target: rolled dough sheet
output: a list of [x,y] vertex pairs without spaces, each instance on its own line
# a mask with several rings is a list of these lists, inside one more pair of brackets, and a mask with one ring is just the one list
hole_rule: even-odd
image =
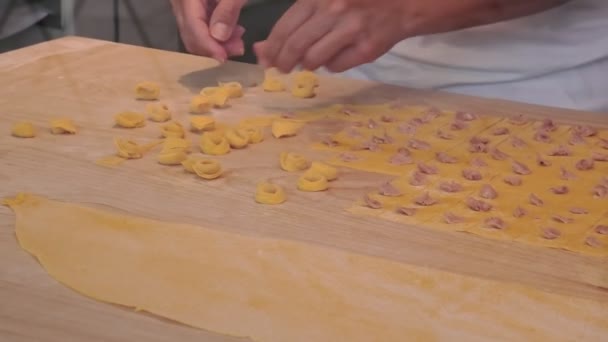
[[104,211],[29,195],[22,195],[7,202],[16,213],[16,233],[21,246],[36,257],[53,278],[81,293],[101,301],[118,304],[145,311],[196,327],[228,335],[246,337],[262,342],[309,341],[416,341],[459,340],[474,341],[503,340],[600,341],[608,335],[608,306],[603,303],[550,294],[530,288],[415,267],[383,259],[291,241],[249,237],[188,225],[162,222]]
[[[591,170],[577,170],[577,163],[596,154],[607,154],[608,150],[598,145],[608,130],[602,129],[574,144],[570,140],[578,127],[559,123],[541,139],[538,132],[547,123],[536,120],[519,123],[510,119],[479,115],[476,119],[460,123],[462,127],[455,127],[459,113],[422,107],[410,107],[397,110],[388,107],[370,109],[351,106],[349,110],[351,114],[345,119],[342,113],[343,129],[332,136],[334,144],[324,145],[318,142],[311,147],[333,152],[327,161],[334,165],[370,172],[408,178],[422,164],[436,168],[436,174],[427,176],[428,183],[423,186],[405,186],[402,196],[384,197],[372,192],[367,194],[383,203],[383,209],[375,210],[362,206],[360,201],[348,210],[353,213],[368,215],[403,223],[474,234],[496,239],[518,241],[533,245],[563,249],[589,255],[608,256],[608,235],[595,233],[594,229],[599,219],[608,213],[608,198],[597,198],[593,196],[595,186],[608,182],[608,162],[597,160]],[[494,207],[490,212],[482,213],[471,211],[465,203],[467,197],[478,195],[482,185],[489,185],[498,190],[498,198],[487,201]],[[530,174],[521,175],[522,186],[505,185],[504,178],[515,175],[514,166],[517,162],[530,169]],[[451,194],[437,193],[438,183],[454,180],[464,186],[463,191]],[[436,205],[425,207],[415,205],[412,200],[426,192],[434,193],[439,201]],[[394,165],[389,162],[397,151],[403,147],[408,148],[411,164]],[[464,169],[476,169],[482,176],[482,180],[470,182],[462,177]],[[484,221],[496,218],[505,222],[505,229],[487,229]],[[401,207],[414,208],[417,212],[413,217],[396,214],[395,209]],[[448,212],[462,218],[463,222],[447,224],[443,215]],[[549,229],[560,231],[561,236],[554,239],[543,239],[543,232]],[[529,197],[532,193],[545,201],[542,207],[531,206]],[[362,141],[381,141],[371,150],[361,150]],[[472,149],[471,141],[486,141],[486,151]],[[440,163],[437,153],[444,153],[456,160],[452,163]],[[552,152],[561,147],[571,151],[569,156],[555,156]],[[518,206],[531,214],[518,218],[512,215]],[[567,194],[556,195],[551,188],[567,185]],[[423,141],[429,145],[422,149],[410,146],[412,140]],[[572,209],[584,209],[586,214],[571,214]],[[561,173],[568,171],[573,179],[565,179]],[[565,223],[555,219],[562,217],[573,221]],[[538,158],[545,160],[547,165],[539,165]],[[502,158],[497,151],[504,153]]]

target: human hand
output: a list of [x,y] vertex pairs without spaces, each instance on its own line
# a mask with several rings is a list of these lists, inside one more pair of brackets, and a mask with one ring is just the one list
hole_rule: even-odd
[[247,0],[171,0],[173,11],[176,17],[182,39],[187,50],[192,53],[213,58],[223,62],[229,57],[243,55],[244,51],[244,43],[242,39],[245,29],[237,24],[240,11]]
[[254,47],[260,63],[266,67],[275,67],[284,72],[290,72],[298,63],[308,70],[314,70],[322,66],[333,72],[340,72],[376,59],[385,53],[398,42],[413,34],[412,29],[416,17],[409,15],[411,1],[399,0],[298,0],[283,16],[276,24],[267,40],[257,43]]

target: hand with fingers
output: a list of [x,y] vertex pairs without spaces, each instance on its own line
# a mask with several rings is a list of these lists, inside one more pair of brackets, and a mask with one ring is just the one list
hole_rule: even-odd
[[407,15],[409,1],[401,0],[298,0],[276,24],[267,40],[256,44],[254,48],[260,63],[267,67],[275,67],[283,72],[289,72],[298,64],[311,71],[323,66],[333,72],[341,72],[356,66],[373,61],[385,53],[397,43],[411,35],[412,23],[405,19],[413,20],[417,18]]
[[242,39],[245,29],[237,23],[240,11],[247,0],[171,0],[172,7],[176,17],[181,37],[187,50],[192,53],[213,58],[224,63],[228,57],[244,55],[244,43]]

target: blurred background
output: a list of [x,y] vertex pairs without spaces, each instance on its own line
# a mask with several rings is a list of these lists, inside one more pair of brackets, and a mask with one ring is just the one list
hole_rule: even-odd
[[[185,52],[181,43],[169,0],[0,0],[0,52],[16,49],[66,35],[76,35],[105,40],[166,50]],[[244,36],[246,47],[246,55],[234,59],[240,61],[254,63],[255,59],[250,47],[254,42],[265,39],[275,22],[291,4],[293,0],[249,0],[241,15],[240,22],[247,30]]]

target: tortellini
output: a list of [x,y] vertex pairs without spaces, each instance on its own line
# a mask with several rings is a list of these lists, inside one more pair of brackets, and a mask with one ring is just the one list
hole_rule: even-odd
[[311,98],[315,96],[315,86],[312,84],[296,84],[292,87],[291,92],[294,97],[301,98]]
[[241,126],[241,130],[244,130],[247,134],[249,139],[249,143],[252,144],[256,144],[262,142],[264,139],[264,134],[262,128],[253,126]]
[[242,85],[238,82],[225,82],[227,83],[220,82],[219,84],[221,88],[226,89],[228,93],[230,98],[239,98],[243,96],[243,89]]
[[163,145],[163,149],[181,149],[186,151],[190,151],[191,145],[190,141],[187,140],[182,138],[173,137],[169,137],[164,140]]
[[185,135],[185,131],[183,127],[179,122],[173,121],[162,126],[161,128],[162,136],[166,138],[174,137],[175,138],[183,138]]
[[225,132],[225,136],[229,143],[232,148],[239,149],[245,148],[249,143],[250,139],[250,135],[246,130],[237,128],[235,129],[230,129]]
[[201,137],[200,144],[200,148],[203,153],[210,155],[223,155],[229,153],[231,149],[230,144],[226,138],[222,133],[213,131],[211,132],[205,132]]
[[278,185],[267,182],[262,182],[257,185],[255,196],[255,202],[262,204],[275,205],[283,203],[286,201],[286,195],[284,189]]
[[165,165],[180,165],[188,157],[187,150],[178,148],[163,148],[159,154],[157,160],[160,164]]
[[191,164],[191,168],[196,175],[201,178],[208,180],[216,179],[220,177],[223,171],[220,163],[214,160],[208,159],[200,159],[195,161]]
[[296,84],[311,85],[315,87],[319,86],[319,81],[317,76],[314,72],[306,70],[305,70],[297,72],[294,76],[294,83]]
[[213,117],[207,116],[197,116],[191,118],[191,130],[195,132],[211,131],[215,129],[216,123],[215,119]]
[[141,100],[157,100],[160,96],[160,87],[157,83],[151,82],[140,82],[135,87],[135,95],[136,99]]
[[262,84],[262,87],[265,92],[281,92],[285,90],[285,86],[281,79],[276,76],[272,75],[268,72],[266,72],[265,77]]
[[272,133],[275,138],[279,138],[295,136],[301,129],[304,125],[304,123],[300,121],[293,120],[287,119],[277,119],[272,122],[271,129]]
[[142,146],[138,145],[135,141],[126,139],[116,138],[114,141],[117,151],[117,155],[122,158],[129,159],[138,159],[143,157],[144,149]]
[[17,122],[19,123],[14,124],[12,128],[12,135],[16,137],[23,138],[32,138],[36,136],[36,131],[32,123],[28,122]]
[[305,170],[310,166],[309,162],[306,158],[301,155],[295,153],[289,152],[282,152],[280,155],[280,165],[281,169],[290,172],[300,171]]
[[67,118],[61,118],[57,119],[51,120],[50,124],[51,128],[51,133],[56,135],[61,134],[76,134],[77,130],[77,129],[72,120]]
[[122,112],[116,115],[115,116],[115,122],[117,126],[125,128],[136,128],[145,126],[145,117],[143,114],[135,112],[131,112]]
[[315,192],[324,191],[329,188],[329,184],[327,179],[324,175],[319,172],[313,171],[308,171],[298,179],[297,188],[302,191],[311,192]]
[[152,121],[157,122],[164,122],[168,121],[173,117],[167,105],[159,103],[151,103],[146,106],[146,113],[148,114],[148,118]]
[[313,161],[309,169],[309,172],[312,172],[319,173],[325,177],[327,181],[332,181],[337,179],[338,177],[338,170],[334,167],[317,161]]
[[189,108],[190,113],[195,114],[204,114],[209,113],[213,105],[209,97],[201,95],[192,98],[190,104],[190,110]]

